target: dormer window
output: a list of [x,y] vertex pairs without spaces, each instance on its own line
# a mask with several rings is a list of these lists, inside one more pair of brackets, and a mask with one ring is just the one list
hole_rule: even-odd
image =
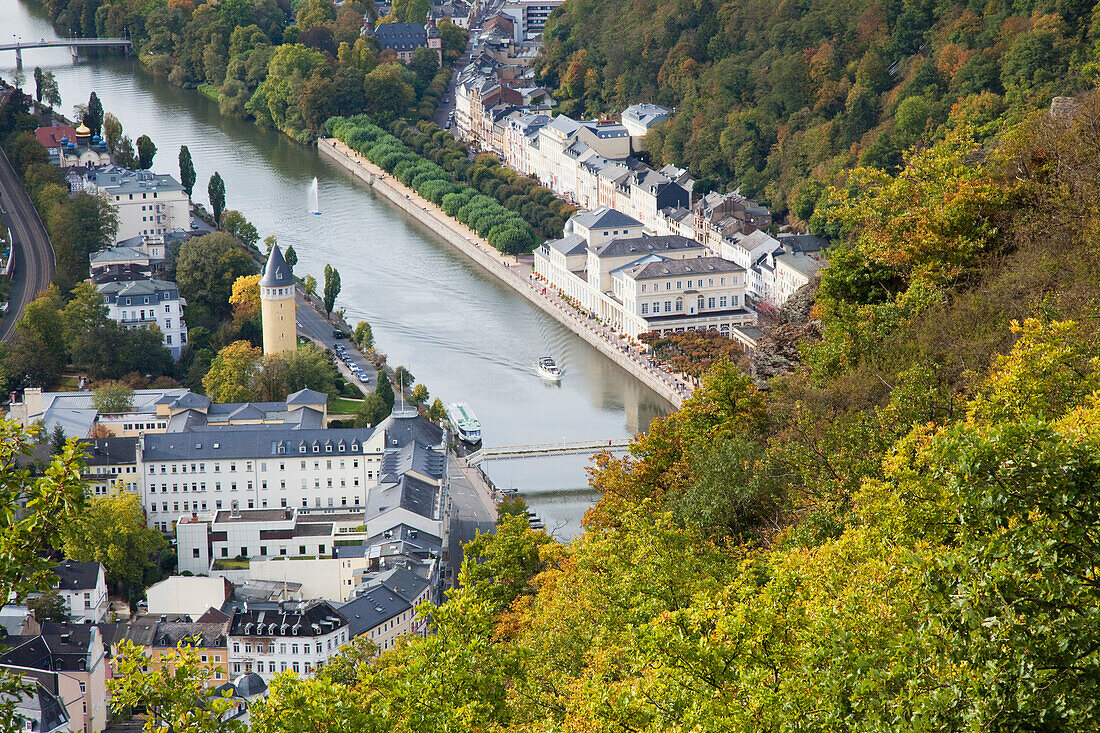
[[306,453],[306,448],[304,444],[303,444],[299,446],[299,452],[302,453]]

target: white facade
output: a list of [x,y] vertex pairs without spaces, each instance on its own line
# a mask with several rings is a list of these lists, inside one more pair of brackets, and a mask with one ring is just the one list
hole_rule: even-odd
[[[167,578],[149,587],[146,592],[149,614],[153,616],[181,614],[198,618],[210,608],[219,609],[231,594],[231,587],[225,579],[220,577],[204,577],[175,575]],[[185,570],[183,560],[181,555],[180,562],[180,571]]]
[[162,335],[162,342],[175,359],[179,359],[187,339],[187,327],[183,317],[185,302],[179,295],[177,286],[173,283],[152,279],[105,283],[98,286],[99,292],[104,296],[108,309],[108,317],[129,329],[150,327],[156,325]]
[[100,623],[106,621],[109,604],[104,568],[100,563],[83,563],[65,560],[56,567],[54,572],[58,579],[58,591],[65,603],[69,619],[74,623]]
[[96,189],[117,210],[119,223],[116,241],[121,241],[140,236],[160,236],[177,231],[188,231],[190,227],[190,202],[182,186],[170,176],[154,174],[148,171],[131,171],[119,168],[114,168],[96,177]]
[[362,508],[366,503],[368,489],[376,484],[383,452],[384,431],[367,429],[303,430],[288,428],[284,430],[233,430],[142,435],[137,452],[142,498],[150,524],[167,532],[179,518],[199,511],[290,508]]
[[252,604],[252,608],[234,612],[229,637],[229,660],[231,676],[254,671],[268,681],[277,673],[291,671],[303,676],[309,676],[332,656],[339,653],[339,647],[350,640],[347,620],[325,601],[302,604],[291,602],[280,604]]
[[[361,573],[368,565],[367,557],[354,557],[303,559],[292,559],[288,556],[251,561],[249,569],[249,579],[299,583],[303,597],[312,598],[321,598],[332,601],[348,601],[354,596],[357,573]],[[331,541],[328,542],[328,552],[332,551]]]

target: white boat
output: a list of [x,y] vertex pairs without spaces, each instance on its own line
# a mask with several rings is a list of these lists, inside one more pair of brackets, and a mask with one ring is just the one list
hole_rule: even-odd
[[450,424],[455,434],[464,442],[471,445],[475,445],[481,442],[481,423],[467,403],[463,402],[448,403],[446,407]]
[[542,378],[552,381],[560,381],[561,377],[561,372],[553,358],[547,356],[539,359],[537,366],[537,371]]

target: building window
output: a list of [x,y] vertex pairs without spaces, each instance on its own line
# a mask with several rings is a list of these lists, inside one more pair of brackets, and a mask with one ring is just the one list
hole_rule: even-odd
[[640,312],[644,315],[648,314],[648,303],[642,303]]
[[716,306],[716,300],[714,297],[710,297],[707,301],[708,305],[707,304],[708,309],[714,309]]

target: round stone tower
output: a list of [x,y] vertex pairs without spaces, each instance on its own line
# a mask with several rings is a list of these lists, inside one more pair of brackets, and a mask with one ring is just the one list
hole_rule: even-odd
[[296,306],[295,285],[290,266],[282,255],[279,247],[276,243],[272,248],[260,282],[261,313],[263,336],[263,350],[265,355],[294,351],[297,347],[296,332]]

